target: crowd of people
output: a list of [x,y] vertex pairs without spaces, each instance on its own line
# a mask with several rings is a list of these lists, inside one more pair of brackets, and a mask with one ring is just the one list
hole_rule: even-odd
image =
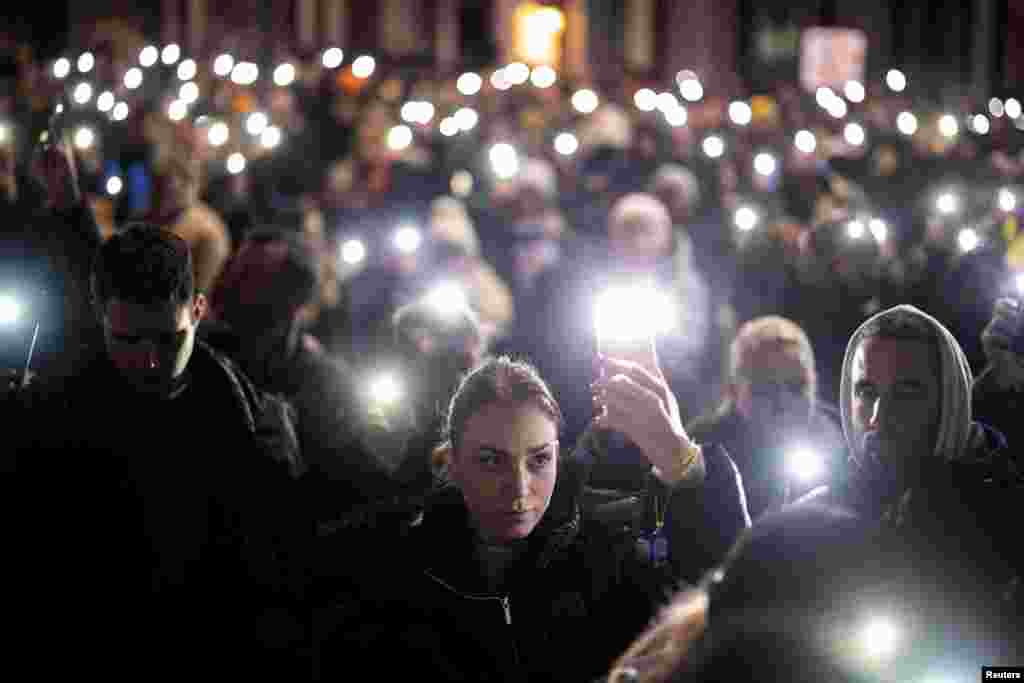
[[[1014,515],[1024,479],[1016,450],[1024,365],[1019,192],[1023,135],[1004,102],[958,102],[954,119],[927,120],[922,101],[870,86],[843,114],[787,87],[738,113],[712,92],[688,110],[631,97],[580,107],[579,92],[543,87],[481,89],[471,125],[450,136],[429,119],[396,144],[403,96],[455,109],[470,99],[455,83],[330,70],[318,55],[304,58],[287,84],[250,88],[207,74],[189,116],[168,118],[163,91],[116,90],[131,106],[125,122],[94,121],[103,144],[81,145],[82,108],[51,118],[53,99],[6,95],[5,107],[19,133],[4,140],[0,288],[8,443],[3,492],[16,550],[6,568],[21,631],[18,653],[40,672],[102,670],[106,676],[279,674],[320,681],[369,669],[378,675],[460,681],[817,680],[966,680],[985,667],[1024,662],[1024,570]],[[209,136],[217,122],[234,121],[236,138],[265,105],[285,137],[233,166]],[[147,81],[174,81],[176,65],[159,54]],[[125,69],[98,49],[88,73]],[[922,125],[908,134],[903,116],[916,106]],[[42,72],[46,93],[73,85]]]

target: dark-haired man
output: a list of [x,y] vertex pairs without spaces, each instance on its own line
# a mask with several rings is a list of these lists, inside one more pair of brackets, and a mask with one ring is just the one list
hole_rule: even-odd
[[23,550],[35,565],[27,578],[40,602],[30,614],[47,615],[60,608],[60,623],[38,623],[80,669],[96,668],[118,678],[143,666],[190,668],[200,662],[211,671],[237,671],[237,656],[257,653],[261,637],[250,628],[266,610],[290,599],[283,538],[292,532],[290,496],[301,467],[294,433],[285,406],[259,393],[232,363],[196,339],[196,331],[208,307],[204,295],[196,292],[189,248],[179,237],[153,226],[137,225],[111,237],[97,252],[91,280],[94,304],[104,332],[105,348],[83,371],[57,386],[34,386],[17,397],[19,441],[17,472],[25,507],[33,510]]

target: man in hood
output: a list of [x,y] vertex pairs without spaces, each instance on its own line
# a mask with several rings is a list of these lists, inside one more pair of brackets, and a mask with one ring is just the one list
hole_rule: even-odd
[[971,586],[996,588],[994,592],[1020,600],[1020,559],[1010,526],[1017,513],[1013,499],[1021,493],[1021,477],[1007,453],[1003,435],[972,420],[971,395],[972,373],[958,342],[940,322],[912,306],[902,305],[881,312],[860,325],[847,346],[841,378],[840,403],[843,428],[850,454],[850,473],[841,495],[844,501],[871,522],[880,522],[889,539],[927,570],[929,558],[936,560],[931,569],[964,571]]

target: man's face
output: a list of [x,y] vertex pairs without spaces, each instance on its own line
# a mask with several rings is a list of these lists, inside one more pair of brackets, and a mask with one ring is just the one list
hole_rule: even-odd
[[178,306],[171,304],[151,306],[114,298],[108,302],[104,311],[103,322],[108,355],[115,366],[129,383],[142,392],[154,395],[168,395],[175,380],[185,371],[193,350],[196,329],[205,312],[206,302],[202,294],[197,294],[191,303]]
[[788,431],[806,427],[813,408],[814,392],[814,371],[803,364],[797,351],[791,348],[776,346],[765,346],[748,351],[743,359],[732,389],[737,412],[750,424],[769,433],[781,435]]
[[609,238],[613,252],[628,263],[634,265],[650,265],[671,251],[672,227],[666,222],[641,215],[632,215],[609,224]]
[[852,370],[852,417],[856,450],[862,450],[865,435],[873,434],[877,440],[878,454],[882,462],[899,467],[911,461],[930,455],[934,448],[940,417],[940,395],[938,371],[935,350],[931,344],[921,341],[875,337],[863,341],[855,354]]

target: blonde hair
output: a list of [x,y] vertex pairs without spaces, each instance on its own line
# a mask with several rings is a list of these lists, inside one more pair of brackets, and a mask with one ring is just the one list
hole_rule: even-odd
[[810,370],[813,380],[816,385],[815,357],[810,341],[805,331],[793,321],[780,316],[764,316],[747,321],[740,327],[730,346],[729,361],[729,382],[738,379],[743,369],[744,362],[749,354],[761,348],[770,347],[796,351],[801,363]]

